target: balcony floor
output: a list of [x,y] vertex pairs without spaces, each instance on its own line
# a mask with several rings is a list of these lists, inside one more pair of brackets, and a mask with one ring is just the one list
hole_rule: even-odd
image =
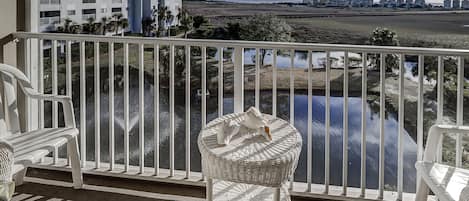
[[[137,201],[164,201],[171,200],[198,201],[204,200],[205,196],[205,187],[190,186],[175,184],[162,183],[151,181],[136,180],[101,176],[91,175],[84,175],[84,188],[79,190],[71,189],[71,177],[70,173],[65,172],[39,169],[29,168],[24,184],[16,187],[16,192],[12,200],[15,201],[31,200],[50,201],[68,200],[81,201],[95,201],[93,200],[106,201],[128,200]],[[323,201],[318,199],[292,197],[292,201]]]

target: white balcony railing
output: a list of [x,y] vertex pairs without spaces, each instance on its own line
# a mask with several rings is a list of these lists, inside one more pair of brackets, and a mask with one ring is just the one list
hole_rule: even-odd
[[[131,178],[152,179],[160,181],[181,182],[200,185],[200,158],[195,142],[198,131],[209,120],[226,113],[242,111],[249,106],[255,106],[266,112],[287,119],[299,129],[305,141],[292,188],[293,194],[341,199],[345,198],[399,200],[412,200],[416,181],[413,163],[422,156],[424,145],[425,121],[431,121],[423,114],[427,109],[426,95],[430,86],[436,86],[436,121],[443,121],[444,81],[444,71],[455,72],[455,115],[457,124],[463,124],[464,92],[464,58],[469,56],[469,50],[293,43],[204,40],[165,38],[112,37],[83,35],[15,33],[14,36],[39,46],[37,57],[39,62],[38,71],[38,90],[56,94],[65,94],[73,97],[80,129],[83,168],[89,173]],[[40,126],[58,126],[61,122],[56,103],[49,104],[39,103],[39,114],[28,118],[38,118]],[[56,48],[43,49],[45,42],[55,47],[65,43],[65,53],[60,55]],[[423,73],[431,68],[438,70],[434,82],[425,80],[430,78]],[[462,149],[457,148],[455,162],[459,167],[462,163]],[[388,69],[390,55],[394,55],[396,69]],[[57,150],[52,165],[60,163],[62,155]],[[416,77],[409,74],[409,66],[415,67]],[[416,117],[414,122],[406,123],[406,118]],[[456,138],[457,147],[461,147],[462,139]],[[412,129],[417,137],[412,137]]]

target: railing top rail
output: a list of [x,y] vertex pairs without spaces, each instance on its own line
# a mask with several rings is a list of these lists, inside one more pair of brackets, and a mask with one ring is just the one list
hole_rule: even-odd
[[233,47],[272,49],[289,49],[310,51],[341,51],[375,53],[388,53],[412,55],[424,55],[459,56],[469,56],[469,49],[422,48],[412,47],[388,46],[353,45],[339,44],[304,43],[284,42],[247,41],[233,40],[219,40],[197,39],[167,38],[136,37],[128,36],[124,37],[76,34],[44,33],[16,32],[11,35],[16,38],[32,38],[48,40],[62,40],[79,41],[102,42],[146,44],[170,44],[178,46],[184,46],[188,45],[193,46],[222,47]]

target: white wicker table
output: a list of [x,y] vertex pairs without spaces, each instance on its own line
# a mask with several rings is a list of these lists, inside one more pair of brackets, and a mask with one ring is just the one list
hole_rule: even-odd
[[[268,119],[273,141],[268,141],[263,137],[243,128],[233,137],[228,145],[219,145],[217,142],[217,133],[222,121],[229,119],[233,119],[237,121],[242,121],[243,117],[240,112],[221,117],[210,122],[200,133],[198,139],[198,144],[202,159],[202,170],[207,179],[207,200],[253,200],[257,201],[264,200],[290,200],[290,197],[284,184],[292,177],[297,165],[302,143],[302,138],[298,131],[286,121],[269,115],[263,115]],[[216,182],[212,181],[216,178]]]

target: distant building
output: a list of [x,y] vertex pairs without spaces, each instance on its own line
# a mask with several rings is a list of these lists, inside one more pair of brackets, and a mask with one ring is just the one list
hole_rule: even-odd
[[455,9],[460,9],[461,8],[460,1],[461,0],[453,0],[452,8]]
[[415,5],[421,6],[422,7],[426,6],[426,4],[425,0],[415,0]]
[[40,20],[40,24],[39,31],[46,32],[56,31],[57,27],[66,19],[69,19],[76,23],[81,24],[85,23],[90,18],[94,18],[98,23],[104,17],[110,17],[116,13],[121,13],[125,19],[128,15],[127,10],[127,0],[39,0]]
[[448,9],[452,7],[451,3],[453,2],[450,0],[444,0],[443,7]]
[[469,0],[463,0],[462,3],[462,9],[467,9],[465,10],[469,9]]
[[352,0],[351,3],[350,3],[352,7],[371,7],[373,5],[373,1],[371,0]]
[[308,5],[311,6],[315,6],[319,5],[319,0],[303,0],[303,3]]
[[135,33],[140,33],[142,30],[142,20],[146,18],[153,18],[152,14],[154,9],[155,10],[165,5],[172,14],[174,21],[173,19],[172,25],[177,25],[178,21],[176,18],[180,8],[182,8],[182,0],[132,0],[132,3],[129,4],[129,11],[130,27],[131,31]]
[[131,32],[136,33],[137,33],[141,32],[142,26],[142,20],[146,17],[151,17],[152,15],[152,8],[157,8],[158,6],[158,0],[130,0],[128,11],[129,13],[129,20],[130,28]]

